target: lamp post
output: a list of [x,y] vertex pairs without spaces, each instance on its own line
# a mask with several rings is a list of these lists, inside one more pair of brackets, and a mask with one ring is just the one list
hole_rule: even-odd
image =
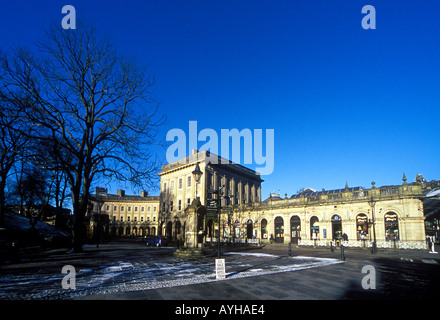
[[[198,247],[199,237],[199,221],[200,219],[199,214],[199,210],[202,206],[201,202],[200,201],[196,202],[199,203],[195,209],[196,218],[195,223],[195,242],[197,247]],[[200,199],[197,195],[197,186],[200,180],[203,173],[200,169],[199,164],[197,163],[195,168],[192,172],[195,182],[195,199],[199,200]],[[203,236],[201,241],[203,242]]]
[[218,258],[222,257],[221,256],[220,246],[221,236],[221,204],[222,194],[223,196],[222,190],[224,187],[224,185],[220,187],[220,188],[218,191],[218,227],[219,231],[218,236],[218,243],[217,247],[218,253]]
[[[227,199],[232,196],[223,196],[223,191],[222,191],[225,186],[226,185],[222,185],[218,190],[208,190],[208,194],[213,195],[211,194],[217,195],[215,199],[210,198],[208,201],[208,209],[213,211],[209,211],[214,213],[213,209],[217,213],[218,225],[218,237],[217,244],[218,258],[220,258],[221,254],[220,248],[221,234],[221,214],[222,202],[221,204],[222,199]],[[228,201],[226,201],[226,205],[228,205]]]
[[372,197],[371,196],[371,200],[368,201],[368,203],[372,210],[372,216],[373,234],[373,241],[372,252],[374,255],[377,251],[376,240],[375,223],[375,207],[376,201],[372,199],[374,198]]
[[199,183],[200,179],[203,174],[203,173],[200,169],[199,164],[197,164],[194,171],[192,171],[192,174],[194,178],[196,187],[195,192],[196,190],[195,195],[196,199],[198,198],[197,195],[197,184]]

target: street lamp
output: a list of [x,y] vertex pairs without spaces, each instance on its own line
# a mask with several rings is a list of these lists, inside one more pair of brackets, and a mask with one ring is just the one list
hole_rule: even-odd
[[375,223],[375,207],[376,201],[372,199],[374,198],[371,195],[371,199],[368,203],[372,210],[372,216],[373,234],[373,245],[372,252],[374,255],[377,251],[376,240]]
[[193,176],[195,181],[196,187],[196,193],[195,195],[197,199],[197,184],[199,183],[200,179],[203,174],[203,173],[200,169],[199,164],[197,164],[194,171],[192,171]]
[[199,234],[200,232],[199,227],[200,219],[199,214],[199,210],[202,206],[200,199],[197,195],[197,186],[200,180],[203,173],[200,169],[199,164],[197,163],[195,168],[192,172],[195,182],[195,199],[199,201],[194,202],[196,206],[195,210],[196,216],[196,226],[195,231],[196,233],[196,237],[197,247],[200,240],[201,244],[203,241],[203,233]]

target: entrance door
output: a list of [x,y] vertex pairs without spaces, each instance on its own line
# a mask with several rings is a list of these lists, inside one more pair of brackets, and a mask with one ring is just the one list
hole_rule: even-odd
[[262,219],[261,222],[261,235],[262,239],[268,239],[267,221],[266,219]]
[[301,228],[300,223],[300,218],[297,216],[292,216],[290,220],[291,232],[291,243],[297,245],[300,239],[300,232]]
[[247,238],[250,239],[253,237],[253,223],[251,219],[250,218],[247,222]]
[[282,217],[276,217],[275,220],[275,242],[278,243],[284,243],[284,222]]
[[166,238],[167,236],[169,240],[171,240],[172,234],[172,223],[173,222],[169,221],[166,226],[165,234]]
[[336,240],[336,244],[339,245],[342,240],[342,223],[341,219],[338,215],[334,215],[331,220],[332,222],[332,230],[333,240]]

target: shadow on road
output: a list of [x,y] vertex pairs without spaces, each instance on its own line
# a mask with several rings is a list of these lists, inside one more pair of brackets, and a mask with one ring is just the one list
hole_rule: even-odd
[[375,264],[378,266],[376,270],[376,289],[363,289],[360,281],[351,281],[347,289],[340,298],[342,300],[424,300],[437,299],[440,288],[440,266],[436,261],[427,259],[423,260],[402,261],[401,259],[383,258],[374,259]]

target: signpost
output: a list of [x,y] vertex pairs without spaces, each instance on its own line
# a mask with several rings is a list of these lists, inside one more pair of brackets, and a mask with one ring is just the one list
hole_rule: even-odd
[[223,194],[222,190],[224,186],[225,185],[221,186],[219,190],[208,190],[208,194],[212,195],[216,195],[216,199],[208,199],[207,204],[207,214],[213,215],[216,214],[218,215],[218,257],[219,259],[221,255],[220,250],[221,228],[220,229],[221,223],[221,218],[220,220],[221,210],[221,201]]
[[218,210],[218,200],[216,199],[208,199],[207,204],[207,213],[208,217],[215,219],[217,218]]

